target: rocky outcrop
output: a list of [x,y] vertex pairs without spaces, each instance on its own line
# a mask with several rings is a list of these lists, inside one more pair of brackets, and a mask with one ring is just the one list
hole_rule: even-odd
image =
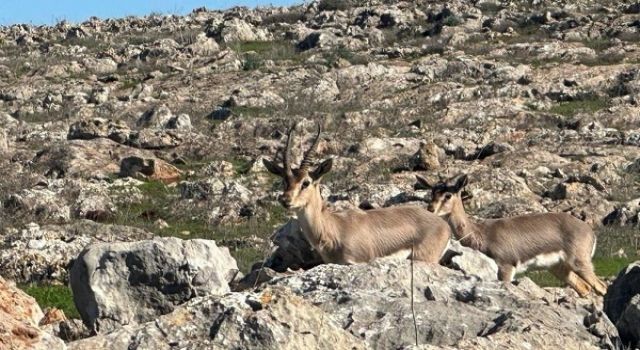
[[[444,267],[415,263],[412,277],[410,262],[405,260],[383,260],[368,264],[348,266],[322,265],[304,273],[272,280],[267,284],[287,287],[327,312],[330,318],[367,342],[368,348],[379,349],[397,348],[415,344],[414,320],[412,313],[412,298],[419,343],[467,349],[507,347],[511,344],[528,344],[535,348],[599,348],[599,345],[610,346],[617,336],[615,329],[606,318],[596,315],[589,304],[582,304],[570,295],[559,305],[552,301],[558,298],[525,279],[518,286],[504,285],[500,282],[484,281]],[[608,333],[594,336],[585,325],[585,318],[594,317]],[[411,290],[411,279],[416,288]],[[532,322],[538,326],[531,329]]]
[[406,348],[417,343],[437,349],[551,348],[586,349],[612,348],[617,339],[617,333],[611,322],[588,301],[576,298],[572,291],[558,290],[549,293],[525,278],[516,286],[494,281],[485,281],[452,269],[415,262],[412,270],[409,261],[384,257],[370,264],[346,265],[322,265],[304,272],[277,277],[251,292],[237,292],[218,297],[212,296],[195,298],[170,313],[145,324],[125,326],[111,333],[69,344],[72,349],[109,346],[125,349],[135,342],[139,346],[156,348],[172,344],[187,347],[209,346],[223,348],[227,346],[275,348],[298,348],[302,345],[321,348],[330,340],[333,347],[379,349]]
[[41,282],[51,282],[68,283],[70,266],[87,244],[102,242],[121,242],[134,241],[153,238],[153,234],[141,229],[119,225],[106,225],[87,220],[82,220],[70,224],[60,225],[45,225],[41,226],[35,223],[28,224],[25,228],[4,235],[4,249],[0,249],[0,275],[4,276],[20,283]]
[[86,326],[92,331],[109,332],[120,326],[150,321],[156,317],[173,311],[177,305],[195,297],[211,294],[219,295],[229,291],[229,283],[239,271],[235,261],[230,255],[227,248],[218,248],[214,241],[198,240],[183,241],[177,238],[157,238],[153,240],[125,243],[106,243],[89,245],[80,254],[74,263],[70,273],[70,282],[74,296],[74,302]]
[[180,177],[180,171],[174,166],[158,159],[153,159],[143,158],[135,156],[133,156],[122,159],[120,166],[119,176],[124,177],[131,177],[146,180],[155,180],[167,183],[172,183],[178,181]]
[[1,277],[0,278],[0,348],[5,349],[28,350],[26,349],[49,350],[62,350],[66,349],[64,342],[60,339],[40,329],[39,325],[44,316],[42,311],[34,299]]
[[138,326],[128,326],[106,335],[102,335],[69,344],[69,349],[129,349],[133,346],[148,349],[157,349],[176,347],[192,349],[199,348],[225,349],[229,348],[248,349],[348,349],[366,349],[365,344],[359,339],[343,329],[340,324],[327,318],[321,309],[300,297],[282,288],[270,288],[254,293],[234,293],[222,297],[210,296],[196,298],[181,306],[171,313],[155,320]]
[[608,289],[607,293],[604,298],[604,310],[607,315],[616,326],[620,334],[623,346],[633,348],[640,347],[640,262],[636,262],[631,264],[621,271]]

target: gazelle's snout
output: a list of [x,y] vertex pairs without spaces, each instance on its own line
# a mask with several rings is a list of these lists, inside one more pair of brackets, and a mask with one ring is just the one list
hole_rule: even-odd
[[287,209],[291,208],[291,200],[292,202],[291,196],[286,194],[287,193],[284,193],[278,197],[278,201],[282,204],[281,205]]

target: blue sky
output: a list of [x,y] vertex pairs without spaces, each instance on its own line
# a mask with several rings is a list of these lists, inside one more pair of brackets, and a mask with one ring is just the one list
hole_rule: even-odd
[[103,18],[123,17],[129,15],[144,15],[154,12],[166,14],[183,14],[188,13],[195,8],[205,6],[210,9],[223,9],[235,6],[247,6],[251,7],[272,5],[277,6],[286,6],[303,2],[299,0],[202,0],[81,0],[0,0],[0,25],[6,25],[18,23],[45,24],[54,24],[63,19],[72,22],[81,22],[92,16]]

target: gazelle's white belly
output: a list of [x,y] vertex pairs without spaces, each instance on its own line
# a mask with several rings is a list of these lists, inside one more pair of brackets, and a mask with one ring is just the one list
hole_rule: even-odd
[[555,252],[543,254],[538,255],[533,258],[523,262],[517,262],[516,269],[517,273],[521,273],[531,269],[545,269],[553,266],[558,264],[566,259],[566,254],[562,251]]

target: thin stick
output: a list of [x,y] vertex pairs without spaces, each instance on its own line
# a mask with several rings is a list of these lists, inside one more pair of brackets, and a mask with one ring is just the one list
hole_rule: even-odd
[[410,287],[411,289],[410,293],[411,301],[411,309],[413,320],[414,327],[415,341],[416,346],[419,346],[418,337],[418,330],[416,317],[414,303],[414,247],[413,243],[411,249],[410,270],[411,274],[410,279]]

